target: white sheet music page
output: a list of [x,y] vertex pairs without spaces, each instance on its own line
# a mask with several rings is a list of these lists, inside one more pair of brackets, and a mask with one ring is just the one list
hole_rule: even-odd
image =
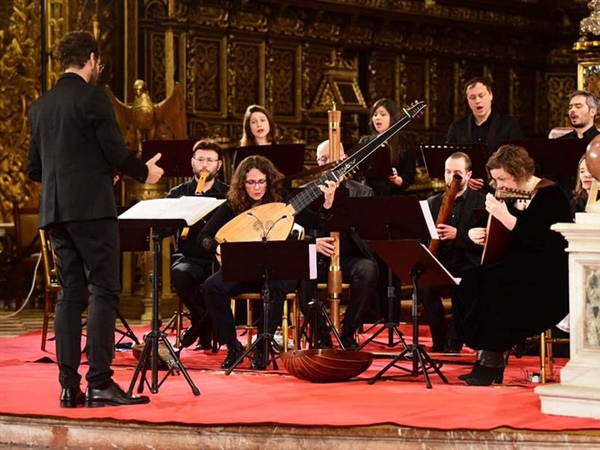
[[445,272],[446,272],[449,277],[453,280],[456,285],[460,284],[461,278],[457,277],[454,277],[445,267],[431,252],[425,245],[421,244],[420,244],[431,256],[437,263],[438,266]]
[[430,235],[430,239],[439,239],[439,235],[438,235],[434,220],[432,216],[430,208],[426,199],[419,201]]
[[311,280],[316,280],[318,275],[317,270],[317,255],[316,244],[309,244],[309,262],[310,274],[309,276]]
[[118,219],[184,219],[189,227],[194,224],[220,205],[226,200],[212,197],[200,196],[185,196],[178,198],[165,198],[144,200],[137,203],[119,216]]

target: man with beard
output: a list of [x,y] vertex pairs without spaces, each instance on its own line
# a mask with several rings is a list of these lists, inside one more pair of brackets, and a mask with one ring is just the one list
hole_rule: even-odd
[[583,90],[577,90],[569,95],[568,114],[571,124],[576,129],[560,137],[563,139],[591,139],[600,134],[600,132],[595,126],[595,118],[598,108],[598,103],[595,95],[590,92]]
[[[200,339],[197,349],[211,349],[212,322],[206,310],[204,299],[201,290],[201,285],[204,281],[213,271],[213,257],[203,249],[197,239],[199,234],[206,222],[205,218],[191,227],[178,230],[177,235],[177,251],[172,255],[171,278],[173,286],[190,313],[191,326],[183,332],[180,340],[182,347],[189,347]],[[230,187],[217,179],[219,171],[222,165],[222,149],[215,141],[206,139],[194,143],[191,164],[194,177],[188,181],[171,189],[167,195],[168,198],[199,195],[213,197],[224,197]]]
[[[468,188],[468,183],[472,174],[470,157],[462,152],[455,152],[445,162],[445,169],[444,178],[447,185],[451,183],[455,174],[460,175],[462,179],[452,209],[448,223],[436,225],[441,242],[437,256],[439,260],[454,277],[460,277],[463,272],[480,264],[482,251],[482,247],[474,243],[468,236],[468,230],[478,225],[479,219],[473,211],[477,209],[485,210],[485,194]],[[426,310],[433,341],[432,352],[459,353],[463,344],[458,339],[452,319],[448,321],[445,317],[442,297],[449,296],[449,292],[421,285],[417,296]],[[433,216],[437,220],[445,193],[440,193],[427,199]]]
[[[53,88],[31,106],[28,116],[31,131],[28,174],[33,181],[42,182],[39,215],[39,227],[47,230],[52,240],[57,259],[58,275],[62,291],[55,312],[56,350],[61,388],[60,406],[70,408],[85,404],[91,406],[144,404],[149,402],[148,396],[130,397],[114,382],[111,367],[114,351],[114,329],[120,289],[120,251],[116,204],[113,188],[113,175],[116,168],[140,182],[154,184],[162,177],[163,170],[155,164],[161,155],[157,155],[144,164],[125,147],[108,95],[95,85],[103,66],[100,61],[98,41],[89,32],[76,31],[65,34],[57,48],[64,73]],[[86,375],[88,386],[84,396],[80,388],[81,376],[78,371],[81,360],[82,314],[87,309],[86,351],[89,368]],[[88,286],[91,296],[87,298]]]

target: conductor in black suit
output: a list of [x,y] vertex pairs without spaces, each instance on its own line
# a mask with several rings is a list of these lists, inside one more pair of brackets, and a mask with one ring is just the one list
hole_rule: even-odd
[[[496,151],[502,141],[521,140],[523,136],[518,119],[493,110],[492,106],[493,96],[491,81],[485,77],[475,77],[465,83],[464,90],[471,113],[466,117],[452,123],[448,130],[447,143],[456,143],[485,144],[489,155]],[[472,189],[481,189],[483,185],[483,179],[471,179],[468,186]]]
[[[61,388],[60,407],[119,405],[149,403],[149,397],[129,397],[112,379],[111,363],[114,353],[114,325],[121,286],[119,277],[120,257],[116,204],[113,189],[114,174],[117,169],[143,183],[157,183],[164,171],[156,165],[160,153],[144,164],[129,152],[118,127],[109,98],[103,90],[94,86],[102,69],[98,42],[89,32],[75,31],[65,35],[58,45],[59,58],[64,72],[55,87],[34,103],[27,113],[31,130],[28,175],[34,181],[42,183],[38,225],[49,232],[56,252],[59,280],[63,290],[55,314],[56,348]],[[80,387],[81,376],[78,372],[81,356],[82,314],[88,308],[86,350],[89,367],[86,377],[88,386],[84,397]],[[88,286],[92,296],[87,301]]]

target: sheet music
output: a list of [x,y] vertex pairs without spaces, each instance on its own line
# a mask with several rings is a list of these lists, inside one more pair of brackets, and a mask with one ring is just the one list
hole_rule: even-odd
[[436,261],[438,266],[453,280],[456,285],[460,284],[461,278],[452,276],[452,275],[445,267],[431,252],[425,245],[421,244],[420,244],[427,253],[429,253],[434,260]]
[[119,216],[118,219],[183,219],[190,226],[194,224],[220,205],[226,200],[212,197],[200,196],[185,196],[178,198],[165,198],[144,200],[137,203]]
[[309,265],[310,279],[313,280],[317,279],[317,255],[316,244],[309,244]]
[[438,235],[434,220],[433,219],[429,205],[426,199],[419,201],[430,235],[430,239],[439,239],[439,235]]

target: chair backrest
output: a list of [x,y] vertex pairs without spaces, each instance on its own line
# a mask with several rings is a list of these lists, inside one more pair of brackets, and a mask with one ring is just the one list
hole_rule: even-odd
[[38,224],[39,212],[37,207],[20,207],[15,203],[13,206],[13,213],[15,228],[15,256],[17,261],[25,258],[40,251],[40,247],[38,231]]
[[44,269],[45,284],[46,288],[60,288],[60,284],[58,278],[58,274],[56,261],[56,257],[51,239],[44,229],[39,229],[39,235],[41,246],[42,257]]

